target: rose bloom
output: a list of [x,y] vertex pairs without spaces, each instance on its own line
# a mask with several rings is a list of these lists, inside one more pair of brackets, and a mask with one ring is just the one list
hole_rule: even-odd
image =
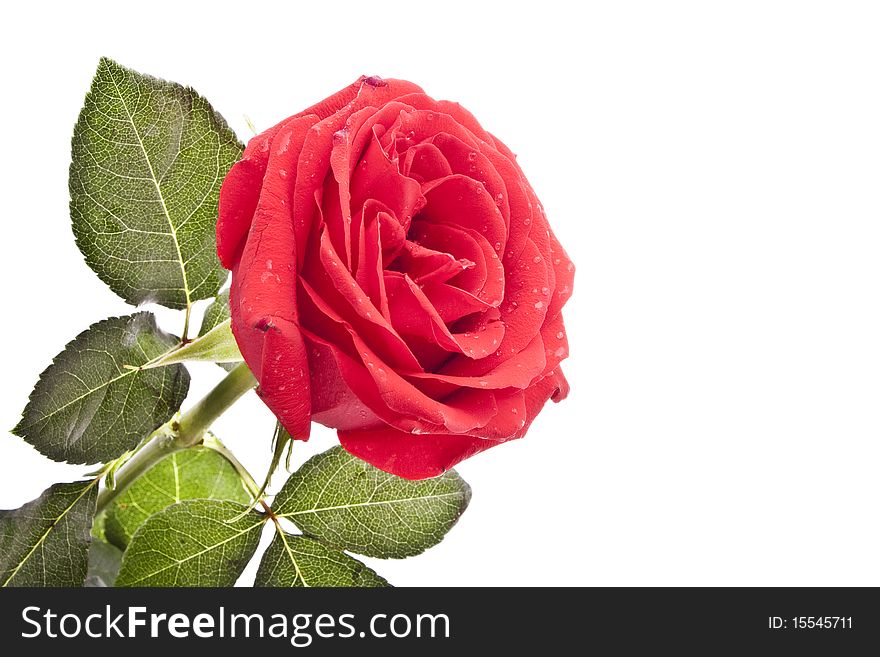
[[386,471],[412,480],[436,476],[467,457],[523,435],[548,399],[561,400],[569,389],[558,363],[569,354],[561,310],[572,291],[574,267],[550,229],[542,207],[510,151],[459,104],[434,100],[409,81],[362,78],[329,98],[285,120],[253,138],[222,184],[217,232],[218,254],[224,266],[232,270],[231,302],[232,330],[245,360],[259,382],[258,393],[294,439],[308,439],[311,420],[336,429],[343,448]]

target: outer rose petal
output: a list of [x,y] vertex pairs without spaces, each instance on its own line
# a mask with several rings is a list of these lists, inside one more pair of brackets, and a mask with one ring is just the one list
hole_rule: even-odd
[[381,469],[407,479],[416,480],[438,476],[463,460],[508,440],[522,437],[548,399],[559,401],[567,395],[568,385],[561,373],[557,372],[541,380],[525,393],[525,413],[524,422],[518,432],[504,440],[492,440],[465,435],[447,434],[414,435],[391,428],[381,428],[338,432],[341,445],[350,453]]
[[250,229],[250,235],[234,268],[230,299],[233,332],[246,362],[259,382],[258,393],[293,437],[306,440],[310,431],[310,387],[306,350],[299,330],[296,297],[297,274],[293,268],[297,250],[290,213],[290,182],[287,177],[298,157],[303,138],[314,121],[310,116],[289,121],[276,131],[269,148],[262,188]]

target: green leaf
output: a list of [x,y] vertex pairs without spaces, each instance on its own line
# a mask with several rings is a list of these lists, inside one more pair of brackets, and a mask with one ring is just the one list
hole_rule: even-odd
[[[226,321],[231,319],[229,294],[229,290],[225,290],[217,295],[215,299],[209,304],[205,311],[199,333],[199,336],[203,336],[216,326]],[[230,371],[235,367],[235,363],[216,363],[223,369]]]
[[136,368],[162,355],[177,344],[176,338],[159,330],[151,313],[142,312],[129,316],[107,319],[93,325],[70,342],[42,374],[31,395],[20,422],[12,431],[45,455],[55,460],[79,464],[108,462],[138,445],[141,440],[172,417],[186,396],[190,377],[182,365],[146,370]]
[[123,554],[121,550],[110,544],[98,539],[93,538],[88,552],[88,569],[84,587],[113,587],[118,574]]
[[221,116],[194,90],[132,71],[107,58],[102,58],[74,130],[69,178],[70,207],[76,241],[88,264],[113,291],[132,304],[155,302],[173,308],[187,307],[193,301],[213,296],[227,277],[215,253],[215,226],[220,185],[229,168],[241,156],[242,146]]
[[0,511],[0,586],[81,586],[86,578],[91,525],[96,506],[97,492],[96,479],[82,482],[54,484],[36,499],[15,510]]
[[185,450],[172,453],[160,461],[135,481],[115,499],[107,511],[104,521],[104,530],[107,540],[120,548],[125,549],[138,528],[152,515],[185,499],[219,499],[249,504],[250,497],[238,473],[225,457],[213,450],[205,447],[194,447]]
[[229,289],[217,294],[215,299],[208,305],[205,311],[199,333],[199,337],[207,334],[210,330],[231,319]]
[[147,366],[147,368],[163,367],[171,364],[195,361],[202,361],[215,362],[219,364],[234,364],[244,361],[231,330],[231,320],[227,320],[213,328],[207,333],[186,344]]
[[388,582],[362,563],[342,552],[334,549],[312,538],[276,532],[275,537],[263,557],[256,577],[255,586],[260,587],[382,587],[389,586]]
[[225,587],[233,585],[255,552],[266,517],[254,512],[248,512],[246,506],[228,501],[202,500],[184,500],[150,517],[136,532],[124,555],[121,569],[116,582],[116,586],[192,586]]
[[339,446],[312,458],[290,477],[271,505],[278,516],[287,517],[306,533],[347,550],[364,555],[385,558],[401,558],[418,554],[441,541],[467,507],[471,494],[470,487],[456,472],[450,471],[434,479],[410,481],[382,471],[347,453]]

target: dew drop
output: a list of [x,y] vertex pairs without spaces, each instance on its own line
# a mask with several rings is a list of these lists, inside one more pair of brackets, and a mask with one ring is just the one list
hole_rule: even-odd
[[266,264],[267,269],[271,270],[273,267],[273,262],[271,259],[267,259]]
[[282,178],[286,178],[287,174],[286,170],[282,169],[279,169],[279,176]]
[[534,306],[536,310],[540,310],[542,309],[544,305],[543,302],[539,301],[535,303]]
[[533,262],[535,263],[539,263],[541,261],[541,257],[540,256],[536,256],[533,258]]
[[495,250],[500,252],[501,248],[501,243],[499,242],[495,242],[494,246]]
[[488,382],[486,381],[481,381],[480,380],[479,385],[483,387],[487,387],[488,386]]
[[518,414],[518,409],[514,407],[514,408],[511,409],[511,412],[514,414]]
[[548,287],[543,287],[542,289],[542,293],[546,296],[550,294],[550,291]]
[[556,335],[557,339],[563,339],[564,335],[564,333],[563,331],[559,331]]
[[477,158],[477,154],[475,151],[471,151],[468,155],[468,159],[471,161],[473,161]]
[[553,354],[557,357],[561,357],[565,354],[565,350],[563,347],[559,347]]

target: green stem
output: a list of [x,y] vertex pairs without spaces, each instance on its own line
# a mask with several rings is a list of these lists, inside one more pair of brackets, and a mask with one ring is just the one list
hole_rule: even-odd
[[104,488],[98,496],[97,505],[98,514],[134,481],[161,460],[170,454],[202,443],[205,432],[217,418],[244,394],[256,385],[256,381],[246,364],[242,363],[229,372],[225,378],[200,401],[176,421],[172,421],[156,430],[146,444],[115,473],[115,486]]
[[201,400],[180,418],[177,433],[187,447],[201,442],[203,434],[220,415],[244,394],[256,386],[257,382],[253,375],[245,363],[241,363],[231,370],[225,378]]
[[187,293],[187,302],[185,312],[185,316],[183,329],[181,339],[182,344],[186,344],[190,340],[188,335],[191,315],[192,308],[192,304],[189,299],[189,295]]

